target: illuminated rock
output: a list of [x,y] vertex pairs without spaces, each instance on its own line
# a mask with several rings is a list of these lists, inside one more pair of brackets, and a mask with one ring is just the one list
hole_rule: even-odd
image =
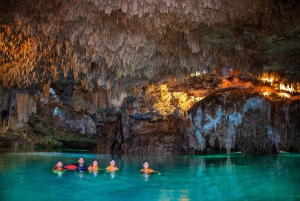
[[231,150],[241,150],[246,153],[264,154],[269,153],[279,153],[280,150],[291,151],[299,151],[300,147],[299,140],[299,127],[297,122],[299,118],[299,100],[283,100],[278,94],[276,98],[270,98],[266,97],[254,90],[247,90],[233,89],[223,94],[219,93],[213,94],[194,105],[190,111],[189,116],[192,121],[192,127],[189,133],[190,138],[195,139],[190,145],[195,151],[204,152],[208,150],[213,150],[226,149],[229,154]]
[[[122,0],[87,0],[49,1],[43,0],[29,1],[8,0],[0,2],[0,106],[1,132],[7,139],[15,134],[29,146],[38,143],[44,147],[71,146],[76,147],[76,143],[83,141],[78,147],[108,152],[112,151],[137,152],[136,142],[142,144],[140,152],[185,152],[202,150],[206,146],[199,132],[192,137],[187,134],[193,123],[187,116],[187,112],[195,103],[211,94],[218,92],[224,95],[231,89],[253,90],[261,96],[262,100],[279,101],[288,108],[288,101],[297,101],[300,90],[299,66],[300,62],[299,23],[300,1],[278,0],[273,1],[207,0],[186,1],[174,0]],[[231,149],[236,141],[236,123],[228,123],[227,132],[228,138],[221,138],[215,133],[209,141],[219,140],[223,147]],[[215,123],[223,119],[217,115],[227,115],[218,108],[210,108],[217,113],[210,117],[211,127],[215,129]],[[121,131],[115,132],[121,114],[124,141],[115,140]],[[146,136],[140,136],[135,129],[150,129],[147,135],[153,135],[148,144]],[[227,112],[237,120],[240,114],[245,120],[249,117],[245,114]],[[236,96],[231,102],[240,102],[243,96]],[[267,136],[276,135],[272,125]],[[170,132],[166,128],[176,126]],[[159,134],[155,131],[163,127]],[[56,114],[56,108],[62,112]],[[297,130],[297,126],[293,124],[293,129]]]

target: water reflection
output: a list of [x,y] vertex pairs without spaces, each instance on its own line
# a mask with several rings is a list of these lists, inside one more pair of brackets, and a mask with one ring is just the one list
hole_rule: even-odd
[[81,180],[83,180],[91,182],[91,180],[86,178],[85,179],[86,173],[83,171],[74,171],[76,177],[80,179]]
[[98,173],[99,172],[95,170],[93,171],[92,172],[93,176],[96,177],[97,177]]
[[115,172],[116,171],[111,171],[110,173],[111,179],[114,179],[116,175]]
[[[212,155],[175,156],[169,155],[159,156],[121,155],[116,157],[120,171],[95,173],[67,171],[63,175],[55,175],[50,171],[54,160],[61,158],[68,163],[77,159],[77,155],[46,153],[41,154],[15,153],[0,154],[0,178],[2,178],[2,189],[0,195],[8,200],[48,200],[54,200],[57,194],[73,200],[79,200],[79,196],[91,196],[100,192],[103,199],[111,200],[113,194],[113,200],[150,200],[203,200],[207,201],[216,200],[298,200],[300,188],[300,176],[298,167],[300,166],[300,155],[253,156],[238,154],[232,154],[228,157],[226,154]],[[142,163],[145,158],[149,160],[153,168],[158,170],[162,173],[160,177],[157,173],[151,174],[140,174]],[[109,155],[102,155],[88,154],[84,157],[90,159],[97,158],[100,164],[105,164],[110,157]],[[69,193],[70,188],[79,185],[84,185],[86,187]],[[63,182],[64,185],[56,185],[60,176],[59,182]],[[44,199],[43,196],[49,196]],[[81,180],[91,181],[86,182]]]
[[55,173],[57,174],[57,177],[62,177],[63,173],[61,170],[60,172]]
[[148,180],[150,176],[150,174],[146,173],[142,174],[141,173],[141,177],[145,180],[143,181],[148,181]]
[[[241,199],[241,200],[245,198],[243,192],[243,190],[239,184],[238,184],[235,172],[235,165],[232,161],[230,156],[225,156],[227,157],[220,160],[213,160],[210,158],[199,158],[198,164],[197,173],[196,172],[197,177],[201,182],[207,184],[204,187],[200,182],[196,181],[196,183],[201,189],[201,191],[208,192],[201,195],[201,200],[209,200],[214,199],[221,200],[229,197],[236,199]],[[209,186],[209,188],[206,187]]]
[[179,201],[189,201],[190,200],[188,196],[188,193],[189,191],[185,189],[186,190],[180,190],[181,196],[179,199]]
[[249,192],[257,195],[257,192],[263,191],[261,186],[267,187],[269,185],[268,181],[273,181],[277,183],[268,193],[271,195],[275,188],[280,188],[281,184],[280,180],[277,179],[284,175],[289,175],[288,171],[289,167],[293,167],[293,164],[286,164],[288,159],[281,156],[282,155],[266,156],[248,156],[238,157],[229,155],[225,157],[220,156],[220,160],[215,160],[207,156],[199,156],[189,159],[187,158],[187,168],[190,172],[191,178],[195,175],[193,180],[193,184],[197,190],[189,193],[191,196],[195,196],[199,192],[206,192],[201,195],[201,200],[223,200],[227,198],[234,199],[249,200]]
[[82,171],[74,171],[76,176],[80,179],[83,179],[84,175],[84,172]]
[[160,201],[164,201],[173,200],[174,198],[174,194],[173,196],[174,190],[162,189],[161,191],[160,189],[159,200]]
[[116,176],[116,171],[108,171],[106,170],[104,174],[106,176],[108,173],[110,175],[111,179],[114,179]]
[[0,170],[4,168],[4,164],[3,159],[0,155]]

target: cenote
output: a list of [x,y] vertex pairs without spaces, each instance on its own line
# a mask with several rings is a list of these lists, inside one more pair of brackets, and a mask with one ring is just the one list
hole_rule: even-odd
[[[300,0],[85,0],[0,0],[0,177],[1,181],[0,201],[88,200],[121,201],[170,201],[184,200],[223,201],[300,200]],[[98,159],[100,168],[106,168],[109,164],[113,152],[119,170],[113,175],[102,170],[97,173],[66,171],[58,175],[51,171],[58,159],[63,160],[63,165],[75,163],[83,155],[86,165],[91,164],[93,159]],[[148,175],[139,174],[145,160],[150,160],[150,167],[159,172]]]
[[[0,174],[1,182],[0,197],[2,201],[27,200],[70,200],[74,201],[81,200],[150,200],[207,200],[300,200],[300,181],[300,154],[281,153],[276,155],[248,155],[241,153],[201,155],[115,155],[116,164],[120,169],[113,175],[101,170],[96,174],[86,172],[81,175],[74,171],[66,171],[62,174],[53,174],[51,170],[57,159],[62,159],[64,164],[73,163],[82,155],[85,159],[85,164],[89,165],[94,158],[98,159],[100,168],[105,168],[109,163],[110,155],[71,150],[40,151],[2,150],[0,157]],[[154,173],[148,176],[139,173],[144,159],[150,160],[150,166],[162,174]]]

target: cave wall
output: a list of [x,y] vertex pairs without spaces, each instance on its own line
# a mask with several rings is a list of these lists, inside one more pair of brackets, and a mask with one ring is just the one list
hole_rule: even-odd
[[[156,153],[211,153],[215,151],[239,151],[258,154],[277,153],[284,151],[299,152],[299,138],[300,129],[297,123],[300,115],[300,96],[295,94],[288,98],[281,95],[287,93],[275,90],[273,86],[264,84],[253,76],[242,76],[233,71],[226,76],[210,75],[204,75],[200,77],[191,77],[183,82],[176,82],[170,81],[165,83],[169,90],[162,88],[151,88],[132,91],[119,103],[119,107],[101,108],[92,102],[92,97],[90,92],[77,88],[70,93],[61,93],[62,97],[51,88],[51,95],[47,101],[41,91],[10,90],[1,92],[1,139],[0,147],[32,147],[61,148],[65,147],[70,148],[88,149],[103,153],[151,154]],[[188,92],[195,95],[208,95],[200,101],[188,98],[184,92]],[[108,91],[103,91],[102,97],[106,99],[106,105],[115,103],[116,99],[109,99]],[[182,100],[178,99],[177,92],[180,89],[184,95]],[[181,101],[187,104],[182,106]]]
[[[8,0],[0,2],[0,147],[26,147],[30,146],[79,148],[108,153],[197,153],[218,150],[240,150],[251,153],[269,153],[283,150],[299,152],[299,127],[295,122],[299,115],[300,75],[299,71],[300,59],[300,2],[292,0],[257,0],[251,1],[229,0],[206,0],[186,1],[174,0],[152,1],[146,0],[136,1],[68,0],[39,0],[29,1]],[[232,91],[234,88],[245,91]]]
[[227,150],[228,154],[232,150],[237,150],[249,153],[261,154],[272,153],[278,153],[281,151],[299,152],[299,134],[300,132],[298,124],[300,112],[299,107],[299,100],[286,100],[278,99],[275,95],[271,98],[262,95],[253,90],[245,90],[236,89],[225,92],[225,94],[215,94],[208,97],[202,101],[195,104],[190,111],[189,115],[192,121],[192,129],[190,129],[190,135],[193,139],[191,145],[196,151],[205,152],[213,150],[216,142],[219,149]]

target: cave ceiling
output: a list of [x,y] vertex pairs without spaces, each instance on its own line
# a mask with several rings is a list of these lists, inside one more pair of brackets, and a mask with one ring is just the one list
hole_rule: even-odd
[[299,79],[300,59],[300,2],[293,0],[188,0],[184,1],[178,0],[78,0],[6,0],[0,2],[0,88],[40,88],[49,93],[49,87],[55,83],[61,83],[60,79],[68,78],[71,84],[76,84],[89,91],[96,91],[100,88],[124,90],[131,87],[141,86],[154,83],[159,84],[171,77],[178,79],[184,79],[196,72],[213,74],[228,66],[245,74],[260,75],[265,71],[274,70],[291,74],[294,79]]

